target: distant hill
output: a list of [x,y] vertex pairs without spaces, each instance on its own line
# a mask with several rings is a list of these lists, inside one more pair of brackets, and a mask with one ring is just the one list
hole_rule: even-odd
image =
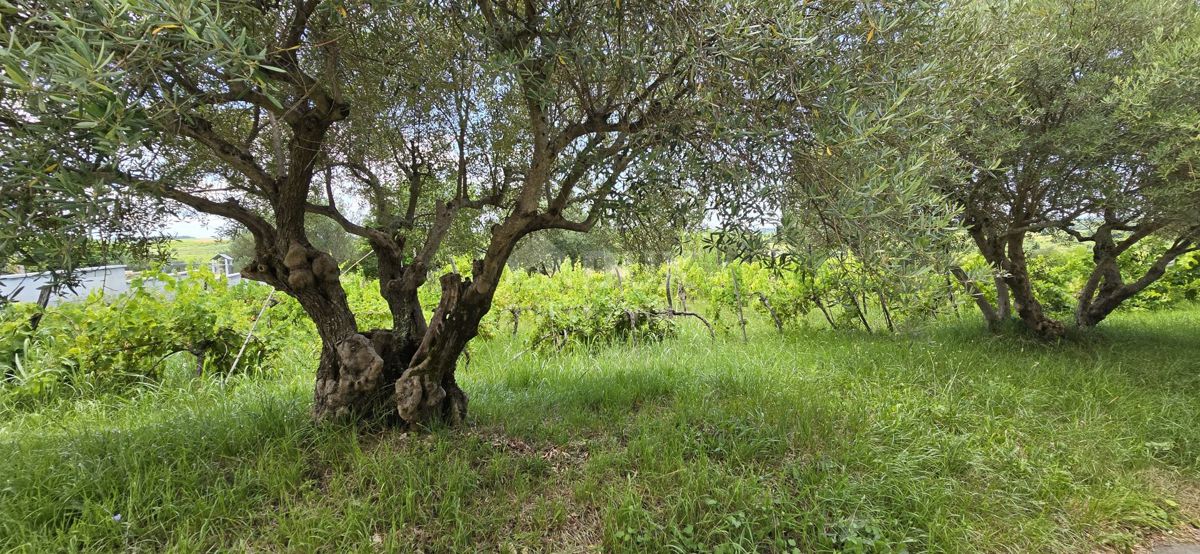
[[206,262],[214,256],[227,250],[229,245],[229,241],[209,238],[183,238],[173,241],[171,247],[173,251],[172,259],[187,262]]

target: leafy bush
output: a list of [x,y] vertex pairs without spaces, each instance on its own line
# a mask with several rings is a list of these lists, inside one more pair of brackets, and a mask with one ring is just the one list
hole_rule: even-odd
[[534,272],[512,271],[506,273],[493,303],[495,319],[507,313],[530,322],[530,345],[540,348],[564,347],[570,344],[587,345],[625,340],[660,340],[675,333],[674,323],[661,312],[662,298],[658,288],[656,272],[639,266],[629,267],[619,279],[616,274],[587,269],[576,263],[566,264],[553,276]]
[[[38,307],[31,305],[12,305],[0,312],[0,368],[5,392],[21,397],[39,398],[64,386],[77,391],[82,387],[106,388],[162,378],[167,359],[183,352],[192,355],[193,368],[202,373],[228,373],[267,294],[266,288],[251,283],[233,286],[206,273],[182,279],[160,274],[135,280],[129,293],[114,297],[96,293],[82,301],[65,303],[48,308],[35,330],[30,322]],[[238,364],[239,371],[257,368],[290,337],[286,326],[261,326],[247,344]]]

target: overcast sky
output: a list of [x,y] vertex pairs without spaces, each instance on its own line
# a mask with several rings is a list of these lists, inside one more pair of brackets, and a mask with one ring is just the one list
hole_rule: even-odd
[[166,234],[178,237],[213,238],[217,237],[225,221],[223,218],[212,216],[208,217],[193,216],[189,217],[173,217],[166,221],[164,228]]

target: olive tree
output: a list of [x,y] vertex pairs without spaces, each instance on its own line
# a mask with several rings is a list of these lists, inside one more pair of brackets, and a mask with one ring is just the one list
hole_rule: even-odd
[[[254,259],[242,272],[295,298],[315,324],[322,343],[314,393],[315,417],[393,416],[412,424],[439,417],[455,423],[466,415],[467,397],[455,381],[455,364],[489,308],[505,264],[522,236],[549,229],[587,232],[609,211],[615,198],[639,198],[639,189],[671,182],[682,195],[713,184],[710,155],[769,127],[759,115],[819,96],[823,85],[787,68],[819,64],[809,49],[819,28],[833,14],[857,13],[853,2],[828,2],[815,9],[749,0],[384,1],[347,4],[317,0],[53,0],[31,4],[0,0],[3,39],[0,123],[11,137],[0,154],[48,194],[69,194],[79,183],[119,198],[147,199],[230,219],[254,238]],[[338,262],[313,246],[303,223],[311,214],[327,218],[367,241],[378,264],[379,290],[392,312],[390,329],[360,329],[340,283]],[[463,224],[486,235],[486,244],[467,275],[452,271],[439,277],[441,297],[428,322],[416,295],[449,231]],[[5,191],[23,184],[5,179]],[[729,200],[733,187],[716,196]]]
[[[968,1],[952,4],[943,20],[943,57],[949,75],[944,81],[960,100],[949,105],[955,116],[952,145],[966,167],[964,178],[943,180],[942,189],[962,210],[961,221],[979,252],[995,272],[996,304],[991,304],[965,272],[955,272],[975,297],[990,324],[1009,318],[1010,304],[1026,328],[1043,337],[1059,337],[1066,327],[1044,312],[1028,268],[1028,238],[1035,233],[1059,233],[1090,245],[1095,266],[1079,294],[1075,320],[1079,327],[1093,327],[1124,301],[1159,279],[1175,258],[1196,248],[1200,239],[1200,200],[1194,163],[1195,114],[1200,108],[1200,96],[1186,83],[1194,81],[1200,7],[1187,0],[1121,1],[1024,0],[1019,2]],[[1150,236],[1166,239],[1155,259],[1141,275],[1123,276],[1117,259]]]

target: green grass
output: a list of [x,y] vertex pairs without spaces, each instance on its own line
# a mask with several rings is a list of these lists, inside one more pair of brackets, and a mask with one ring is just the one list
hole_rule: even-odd
[[207,262],[216,255],[223,252],[227,253],[229,242],[224,240],[204,238],[188,238],[172,241],[171,248],[173,252],[172,258],[178,260],[186,262]]
[[474,344],[470,366],[460,370],[472,414],[467,428],[405,433],[310,424],[312,345],[298,345],[272,372],[218,379],[190,379],[181,371],[162,384],[116,397],[67,401],[29,411],[0,405],[0,547],[33,552],[70,550],[195,551],[572,551],[685,552],[827,551],[876,552],[1090,551],[1099,545],[1127,547],[1147,533],[1196,522],[1200,501],[1200,309],[1116,317],[1093,337],[1055,347],[987,334],[972,323],[953,323],[897,336],[811,331],[780,338],[764,325],[755,327],[750,344],[689,332],[663,343],[545,356],[522,353],[522,343],[501,338]]

